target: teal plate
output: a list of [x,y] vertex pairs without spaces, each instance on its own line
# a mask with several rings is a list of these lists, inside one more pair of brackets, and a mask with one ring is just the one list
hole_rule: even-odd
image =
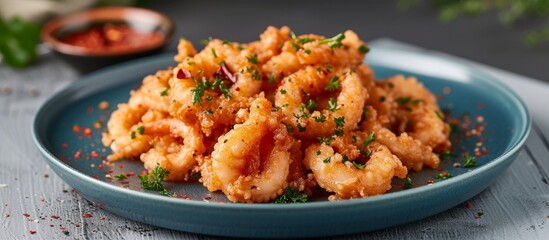
[[[190,232],[221,236],[264,238],[332,236],[370,231],[403,224],[427,217],[454,207],[482,191],[502,173],[516,158],[530,131],[530,119],[525,105],[515,93],[492,77],[463,63],[444,56],[431,53],[419,53],[372,46],[372,51],[367,58],[378,78],[399,74],[416,76],[432,91],[440,96],[440,105],[453,117],[469,116],[467,121],[469,133],[474,129],[483,130],[481,135],[466,138],[455,144],[455,155],[442,162],[441,169],[430,169],[411,174],[414,188],[403,190],[401,180],[394,180],[392,191],[380,196],[334,202],[327,201],[328,194],[320,192],[310,202],[298,204],[243,204],[231,203],[220,193],[210,193],[195,180],[189,183],[167,183],[169,190],[178,194],[178,198],[165,197],[152,192],[144,192],[140,186],[138,176],[144,169],[139,162],[121,160],[112,165],[107,164],[102,160],[110,153],[101,143],[101,132],[105,128],[97,124],[105,122],[117,103],[128,101],[130,90],[138,87],[143,77],[173,64],[172,55],[162,55],[117,65],[86,76],[51,97],[35,115],[33,130],[34,141],[47,162],[56,173],[84,197],[103,209],[127,218],[161,227]],[[455,162],[463,163],[463,153],[474,154],[476,149],[481,154],[477,158],[478,166],[474,168],[453,168]],[[434,178],[443,169],[455,176],[442,181]],[[110,109],[99,109],[98,104],[104,100],[110,103]],[[113,177],[120,174],[129,175],[128,179],[121,181]]]

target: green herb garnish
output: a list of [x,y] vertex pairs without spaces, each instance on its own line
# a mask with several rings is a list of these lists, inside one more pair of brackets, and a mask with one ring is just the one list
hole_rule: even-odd
[[440,180],[445,180],[454,176],[450,173],[446,172],[442,173],[440,173],[436,175],[435,174],[435,179]]
[[340,80],[341,79],[337,76],[334,76],[328,83],[325,88],[325,90],[331,92],[337,90],[341,87]]
[[285,189],[283,194],[279,198],[274,201],[274,203],[278,204],[283,203],[303,203],[308,201],[308,197],[305,193],[301,192],[294,188],[289,187]]
[[332,49],[337,48],[342,46],[344,45],[340,42],[345,38],[345,35],[343,33],[339,33],[339,34],[331,38],[325,39],[319,41],[319,44],[328,44]]
[[127,176],[124,174],[120,174],[115,176],[114,176],[117,180],[121,181],[127,179]]
[[330,98],[328,102],[328,106],[329,110],[333,111],[337,110],[337,100],[334,98]]
[[249,62],[253,64],[258,64],[258,59],[256,54],[255,54],[252,56],[246,57],[248,61]]
[[141,135],[145,134],[144,133],[144,129],[145,130],[144,126],[139,126],[137,129],[138,133]]
[[169,176],[170,172],[162,167],[157,165],[153,170],[152,173],[150,173],[146,175],[140,175],[139,178],[140,178],[142,187],[147,190],[156,191],[165,196],[169,196],[171,195],[167,189],[162,185],[163,181]]
[[408,177],[406,179],[405,177],[402,188],[404,189],[408,189],[412,188],[413,184],[412,183],[412,179]]
[[370,49],[365,45],[361,45],[358,49],[361,53],[365,53],[369,52]]
[[310,112],[314,112],[316,110],[317,106],[316,102],[312,99],[309,99],[307,102],[306,107],[309,111]]
[[463,167],[467,168],[471,167],[475,167],[477,166],[477,162],[475,157],[471,156],[466,156],[463,166]]

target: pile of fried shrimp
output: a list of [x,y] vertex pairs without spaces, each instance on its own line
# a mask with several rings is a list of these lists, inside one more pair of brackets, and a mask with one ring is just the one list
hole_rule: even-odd
[[170,171],[166,181],[188,181],[191,174],[200,173],[200,182],[210,191],[222,191],[231,202],[270,202],[281,196],[286,188],[293,188],[310,196],[318,186],[331,194],[330,201],[379,195],[389,191],[393,177],[405,178],[410,171],[419,171],[424,167],[437,168],[440,161],[438,153],[450,148],[449,125],[441,119],[436,97],[415,78],[399,75],[375,81],[372,69],[362,61],[369,49],[352,30],[347,31],[330,38],[312,34],[296,36],[288,27],[268,27],[260,36],[260,40],[244,44],[211,38],[199,53],[190,41],[181,39],[178,45],[177,65],[147,76],[137,90],[132,91],[128,102],[120,104],[110,117],[102,142],[112,150],[109,160],[140,159],[149,172],[157,166]]

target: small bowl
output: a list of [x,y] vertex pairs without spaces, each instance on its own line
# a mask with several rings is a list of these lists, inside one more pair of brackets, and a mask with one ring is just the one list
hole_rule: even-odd
[[[96,8],[61,17],[50,21],[44,27],[41,34],[43,40],[49,48],[81,73],[87,73],[97,69],[121,62],[158,53],[171,41],[174,31],[174,24],[168,17],[160,13],[150,10],[140,8],[126,7],[105,7],[103,8]],[[105,25],[106,24],[120,25],[124,24],[130,27],[131,30],[141,33],[161,33],[162,37],[160,41],[133,46],[130,48],[117,48],[96,49],[85,47],[72,45],[64,42],[65,38],[73,34],[83,32],[92,28]]]

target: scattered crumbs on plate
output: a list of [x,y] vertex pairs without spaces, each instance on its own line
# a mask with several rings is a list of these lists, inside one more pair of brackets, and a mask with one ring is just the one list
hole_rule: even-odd
[[108,102],[106,101],[101,101],[98,106],[99,108],[99,109],[103,110],[107,110],[109,107],[110,106]]

